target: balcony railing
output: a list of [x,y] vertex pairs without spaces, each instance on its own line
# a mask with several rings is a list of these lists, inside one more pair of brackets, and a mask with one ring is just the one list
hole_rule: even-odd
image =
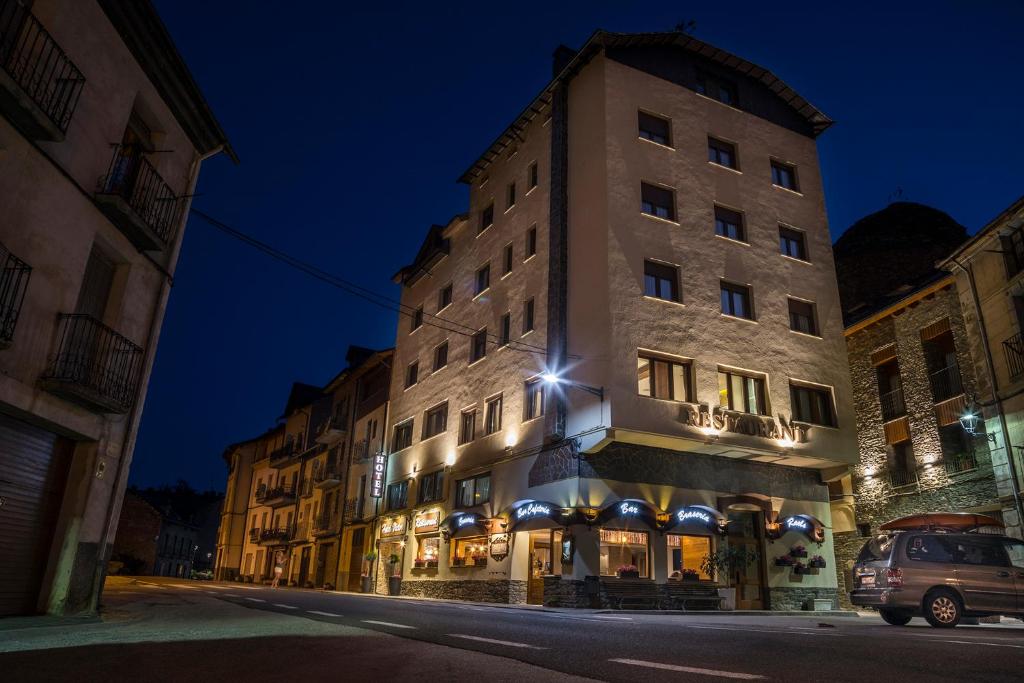
[[353,459],[358,462],[363,462],[369,459],[371,455],[370,450],[370,442],[366,438],[355,443],[353,447]]
[[319,443],[324,444],[333,444],[340,440],[344,435],[347,429],[347,417],[336,415],[332,415],[322,426],[315,440]]
[[935,403],[940,403],[963,393],[962,380],[958,365],[954,363],[937,371],[931,373],[929,378],[933,395],[933,399]]
[[896,389],[885,393],[880,394],[880,401],[883,420],[888,421],[898,418],[906,414],[906,410],[902,386]]
[[916,485],[918,481],[918,475],[916,470],[896,469],[889,470],[889,481],[892,488],[902,488]]
[[254,527],[249,532],[249,543],[259,543],[262,534],[262,530]]
[[1004,353],[1006,358],[1009,374],[1011,379],[1019,378],[1024,372],[1024,333],[1018,333],[1003,342]]
[[313,535],[320,536],[329,535],[337,532],[339,528],[339,517],[335,514],[321,514],[314,519],[313,528]]
[[943,460],[945,471],[949,474],[956,474],[977,469],[977,459],[973,453],[962,453],[960,454],[944,455]]
[[141,371],[143,351],[140,347],[92,317],[84,314],[60,314],[57,351],[50,369],[42,378],[44,387],[49,391],[99,412],[124,413],[130,409],[136,397]]
[[146,157],[144,150],[135,145],[114,145],[114,150],[107,173],[101,180],[96,199],[104,213],[121,229],[137,248],[144,250],[161,250],[173,241],[180,216],[180,199],[154,168]]
[[286,543],[292,536],[291,529],[284,527],[280,527],[278,528],[266,529],[261,531],[260,536],[260,543],[266,544],[273,543]]
[[298,458],[299,454],[297,442],[293,440],[285,442],[282,446],[271,451],[269,458],[271,467],[280,468],[289,464]]
[[31,273],[31,267],[9,252],[0,244],[0,306],[0,348],[4,348],[12,344],[14,332],[25,295]]
[[322,489],[337,485],[341,482],[341,474],[336,463],[328,462],[325,465],[314,470],[312,479],[314,487]]
[[22,0],[0,0],[0,99],[0,103],[11,119],[33,138],[56,141],[63,138],[78,102],[85,80],[83,75],[32,13]]
[[294,487],[290,485],[279,485],[281,486],[262,488],[258,489],[255,496],[256,502],[265,505],[272,507],[276,507],[289,504],[294,502],[296,498],[296,493]]

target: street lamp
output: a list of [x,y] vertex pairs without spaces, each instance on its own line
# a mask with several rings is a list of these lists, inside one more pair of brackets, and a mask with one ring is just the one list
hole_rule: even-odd
[[598,397],[602,402],[604,397],[604,391],[603,387],[595,387],[579,383],[574,381],[561,378],[555,373],[548,371],[541,375],[541,379],[546,383],[550,385],[562,384],[579,389]]
[[982,422],[976,407],[973,403],[966,407],[964,414],[959,419],[960,424],[966,433],[974,438],[982,437],[993,443],[995,442],[995,434],[986,432],[978,433],[978,429]]

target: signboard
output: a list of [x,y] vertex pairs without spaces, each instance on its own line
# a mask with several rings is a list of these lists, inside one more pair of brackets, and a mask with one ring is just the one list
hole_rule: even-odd
[[563,537],[561,544],[561,564],[572,564],[575,550],[575,541],[574,537],[570,535],[567,535]]
[[602,509],[595,520],[598,525],[603,525],[614,520],[620,523],[624,522],[628,524],[628,520],[635,520],[652,529],[658,528],[658,512],[647,502],[636,499],[625,499],[611,504]]
[[702,526],[717,533],[725,533],[728,520],[723,514],[712,508],[701,505],[688,505],[680,508],[673,513],[669,520],[667,527],[669,529],[685,525],[693,525]]
[[713,410],[706,403],[698,406],[686,406],[682,420],[683,424],[692,427],[786,441],[796,444],[808,442],[810,426],[805,424],[799,424],[780,416],[778,420],[770,417],[724,410],[716,406]]
[[510,524],[510,530],[514,530],[521,525],[526,525],[532,522],[527,528],[531,529],[546,528],[564,525],[563,512],[562,507],[546,501],[530,500],[522,500],[512,505],[507,513]]
[[387,465],[387,455],[381,453],[373,455],[371,478],[371,497],[376,498],[382,498],[384,494]]
[[803,534],[812,541],[819,544],[823,543],[825,539],[825,532],[824,525],[818,520],[809,514],[798,514],[785,517],[777,522],[768,524],[768,537],[773,540],[781,537],[784,533],[793,532]]
[[441,511],[437,508],[420,511],[415,514],[413,521],[414,533],[426,533],[438,531],[440,524],[440,517]]
[[509,553],[509,535],[505,533],[500,534],[495,534],[490,537],[489,546],[489,550],[491,558],[497,561],[501,561],[507,557]]
[[406,518],[401,516],[394,517],[386,517],[382,519],[380,530],[380,538],[388,538],[402,536],[406,533]]

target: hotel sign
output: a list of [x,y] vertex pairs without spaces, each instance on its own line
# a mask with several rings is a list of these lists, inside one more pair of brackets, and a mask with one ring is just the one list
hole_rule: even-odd
[[371,497],[376,498],[382,498],[384,494],[387,465],[387,454],[379,453],[373,456],[372,464],[371,483]]
[[707,404],[701,404],[697,407],[687,406],[682,421],[684,425],[700,429],[711,430],[778,440],[786,440],[796,443],[808,443],[810,426],[796,423],[781,416],[777,420],[771,417],[724,410],[718,407],[711,410]]
[[440,510],[436,508],[417,512],[414,518],[413,525],[415,533],[426,533],[438,531],[440,523]]
[[401,516],[383,518],[380,529],[380,538],[387,538],[405,535],[406,530],[406,518]]

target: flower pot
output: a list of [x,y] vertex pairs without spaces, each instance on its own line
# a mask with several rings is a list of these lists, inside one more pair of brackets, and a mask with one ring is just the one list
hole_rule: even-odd
[[819,561],[811,561],[809,564],[810,567],[815,568],[825,568],[827,563],[823,560]]
[[388,594],[392,596],[397,596],[401,594],[401,577],[396,576],[388,577]]
[[727,611],[732,611],[736,609],[736,588],[728,588],[720,587],[717,589],[718,595],[724,598],[721,604],[721,609]]
[[487,567],[487,558],[485,557],[483,558],[476,558],[474,561],[474,566],[479,567]]
[[360,591],[363,593],[372,593],[372,577],[368,576],[362,576],[360,584]]
[[635,571],[622,571],[618,573],[618,578],[625,579],[639,579],[640,577],[639,570]]
[[806,558],[808,555],[806,548],[802,550],[798,549],[791,549],[790,555],[795,558]]
[[775,565],[780,567],[793,566],[793,562],[789,560],[785,560],[781,558],[776,558]]

